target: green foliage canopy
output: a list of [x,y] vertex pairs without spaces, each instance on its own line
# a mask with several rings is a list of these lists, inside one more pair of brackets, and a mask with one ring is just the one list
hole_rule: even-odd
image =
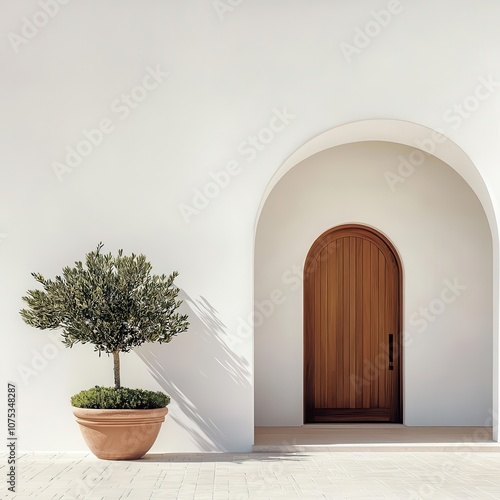
[[56,276],[53,280],[44,278],[40,273],[31,273],[35,280],[43,286],[43,290],[29,290],[23,299],[28,307],[19,312],[27,324],[40,329],[62,329],[63,341],[68,348],[77,343],[91,343],[99,353],[127,352],[146,342],[169,343],[174,336],[188,329],[187,315],[182,315],[176,312],[182,301],[177,299],[179,290],[173,283],[178,273],[155,275],[151,273],[152,267],[144,255],[123,256],[123,249],[115,256],[101,253],[102,243],[95,250],[86,255],[85,265],[80,261],[75,262],[75,267],[63,267],[62,276]]

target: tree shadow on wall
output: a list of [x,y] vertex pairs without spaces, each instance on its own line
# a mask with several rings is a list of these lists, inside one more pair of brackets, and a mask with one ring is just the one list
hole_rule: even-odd
[[[174,338],[171,344],[160,346],[152,344],[144,344],[134,351],[146,364],[150,371],[164,391],[170,395],[185,417],[172,411],[171,418],[189,434],[200,449],[207,451],[219,450],[228,451],[234,444],[235,435],[229,436],[221,429],[228,420],[238,419],[238,409],[248,406],[249,396],[251,389],[251,365],[245,358],[237,355],[227,345],[229,338],[226,327],[218,317],[217,312],[203,296],[193,301],[182,289],[178,297],[183,300],[182,313],[188,314],[189,327],[188,331]],[[235,416],[225,414],[222,426],[209,417],[217,406],[235,408]]]

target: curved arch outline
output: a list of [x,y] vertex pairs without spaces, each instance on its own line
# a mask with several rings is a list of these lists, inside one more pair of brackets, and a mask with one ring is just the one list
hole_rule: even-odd
[[[492,237],[493,253],[493,368],[493,392],[491,418],[484,426],[493,425],[493,441],[500,441],[499,428],[500,374],[500,344],[499,340],[500,306],[500,260],[499,235],[497,217],[489,190],[480,172],[472,160],[457,144],[437,130],[409,121],[390,119],[370,119],[340,125],[322,133],[305,143],[291,154],[276,171],[266,186],[256,213],[254,224],[254,245],[259,221],[263,207],[270,193],[282,177],[291,169],[304,160],[323,150],[349,143],[371,141],[393,142],[406,145],[433,155],[453,168],[467,183],[478,197],[487,217]],[[424,144],[432,145],[433,149],[424,149]]]

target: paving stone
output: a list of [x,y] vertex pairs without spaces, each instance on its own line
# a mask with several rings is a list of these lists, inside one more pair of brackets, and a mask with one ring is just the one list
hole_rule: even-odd
[[[69,500],[73,498],[88,500],[131,500],[190,499],[195,500],[322,499],[436,499],[464,499],[469,498],[500,499],[500,454],[496,452],[470,452],[466,454],[451,452],[367,452],[254,453],[250,454],[189,454],[148,456],[137,462],[101,461],[88,454],[47,454],[27,453],[20,456],[18,463],[18,490],[15,497],[8,493],[6,483],[0,485],[0,498],[55,500]],[[0,476],[5,475],[5,461],[0,466]]]

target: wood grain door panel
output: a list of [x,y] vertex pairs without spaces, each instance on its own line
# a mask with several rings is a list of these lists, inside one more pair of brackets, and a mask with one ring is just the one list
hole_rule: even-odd
[[370,228],[357,225],[345,225],[327,231],[314,242],[307,257],[304,272],[304,383],[305,422],[401,422],[400,374],[401,370],[400,324],[401,320],[401,267],[396,251],[384,236]]

